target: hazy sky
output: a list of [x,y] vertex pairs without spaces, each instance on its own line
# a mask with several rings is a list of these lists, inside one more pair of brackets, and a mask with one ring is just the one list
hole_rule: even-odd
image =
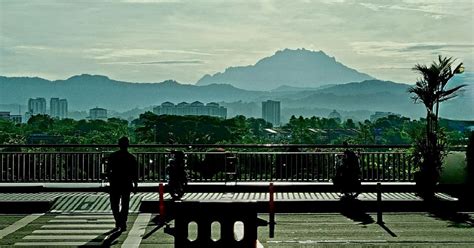
[[426,0],[375,1],[325,0],[243,1],[117,0],[113,1],[85,0],[0,0],[0,75],[13,76],[38,76],[50,79],[64,79],[73,75],[85,73],[106,75],[114,79],[136,82],[159,82],[169,78],[184,83],[194,83],[205,74],[211,74],[221,71],[230,66],[249,65],[284,48],[304,48],[312,50],[321,50],[346,65],[381,79],[412,83],[418,77],[410,69],[415,63],[430,63],[439,54],[456,57],[465,63],[466,71],[474,71],[474,0]]

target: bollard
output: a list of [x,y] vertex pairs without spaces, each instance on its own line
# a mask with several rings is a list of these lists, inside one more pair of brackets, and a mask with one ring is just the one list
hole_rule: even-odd
[[165,213],[164,196],[164,188],[163,183],[160,182],[159,185],[159,211],[160,219],[164,224],[165,218]]
[[269,186],[269,236],[270,238],[274,238],[275,222],[275,215],[274,196],[274,186],[272,182],[271,182]]
[[376,187],[377,193],[377,223],[379,224],[383,224],[382,207],[382,187],[380,182],[378,182]]

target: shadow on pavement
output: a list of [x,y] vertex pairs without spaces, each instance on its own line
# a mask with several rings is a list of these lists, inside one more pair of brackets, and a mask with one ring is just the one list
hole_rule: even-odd
[[434,206],[436,207],[432,207],[429,211],[430,216],[436,219],[450,222],[450,223],[449,227],[466,228],[473,228],[474,226],[474,220],[469,214],[458,212],[454,209],[440,206]]
[[98,241],[99,242],[102,242],[101,247],[109,247],[117,243],[117,242],[118,237],[122,234],[122,231],[118,230],[114,228],[114,229],[102,234],[94,239],[90,241],[81,247],[88,247],[97,246]]
[[393,237],[398,237],[395,233],[390,230],[385,224],[386,223],[378,223],[379,226],[383,229],[390,235]]
[[363,206],[361,201],[357,199],[353,199],[341,198],[341,214],[346,217],[360,224],[365,225],[375,223],[374,219],[364,211]]
[[155,226],[154,228],[143,236],[143,239],[147,239],[149,237],[154,233],[159,230],[163,227],[165,227],[170,220],[171,222],[171,219],[168,219],[162,220],[159,215],[156,215],[150,222],[154,223],[147,226]]
[[[376,223],[374,219],[368,214],[364,211],[363,205],[361,201],[357,199],[343,198],[341,198],[341,214],[359,224],[366,225]],[[387,233],[393,237],[397,237],[397,235],[388,228],[385,224],[386,223],[377,223],[380,227],[386,231]]]

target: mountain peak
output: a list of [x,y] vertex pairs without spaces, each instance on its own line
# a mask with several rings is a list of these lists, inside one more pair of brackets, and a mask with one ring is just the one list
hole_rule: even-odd
[[292,49],[286,49],[277,51],[271,56],[262,59],[255,63],[255,65],[231,67],[227,68],[223,73],[219,72],[213,75],[206,75],[197,82],[197,85],[205,85],[213,83],[227,83],[239,88],[250,90],[270,90],[285,85],[296,87],[317,87],[329,84],[337,84],[375,79],[367,74],[361,73],[338,62],[335,58],[328,55],[322,51],[312,51],[304,48]]
[[67,79],[67,81],[72,80],[110,80],[107,76],[99,75],[86,74],[82,74],[80,75],[75,75]]
[[174,80],[170,79],[169,79],[167,80],[166,80],[160,83],[159,84],[163,86],[172,86],[183,85],[178,82]]

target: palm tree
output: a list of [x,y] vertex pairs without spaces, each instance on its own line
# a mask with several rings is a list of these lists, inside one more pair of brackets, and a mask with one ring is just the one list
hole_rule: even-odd
[[445,146],[438,141],[438,128],[439,106],[440,103],[456,97],[458,93],[465,85],[461,85],[448,89],[446,87],[449,81],[455,74],[462,73],[464,69],[461,62],[453,70],[452,66],[455,61],[452,57],[442,57],[440,54],[438,61],[434,61],[430,66],[422,65],[418,64],[414,66],[413,70],[421,74],[422,77],[416,82],[415,86],[409,88],[407,92],[415,94],[412,97],[415,103],[420,102],[424,104],[427,112],[426,137],[422,140],[417,141],[416,146],[421,154],[420,165],[421,181],[416,184],[426,184],[422,187],[429,186],[423,190],[431,197],[434,192],[434,187],[439,177],[439,173],[442,163],[442,158],[441,153]]
[[456,61],[449,57],[443,57],[439,55],[438,62],[434,61],[430,67],[418,64],[411,68],[422,75],[422,78],[418,80],[414,86],[409,88],[408,92],[416,94],[412,98],[415,103],[421,102],[425,105],[427,112],[427,121],[428,123],[427,132],[434,132],[437,126],[439,110],[439,103],[448,100],[457,96],[458,91],[467,85],[460,85],[449,89],[445,89],[448,82],[455,74],[461,73],[464,71],[463,64],[459,63],[452,71],[452,64]]

